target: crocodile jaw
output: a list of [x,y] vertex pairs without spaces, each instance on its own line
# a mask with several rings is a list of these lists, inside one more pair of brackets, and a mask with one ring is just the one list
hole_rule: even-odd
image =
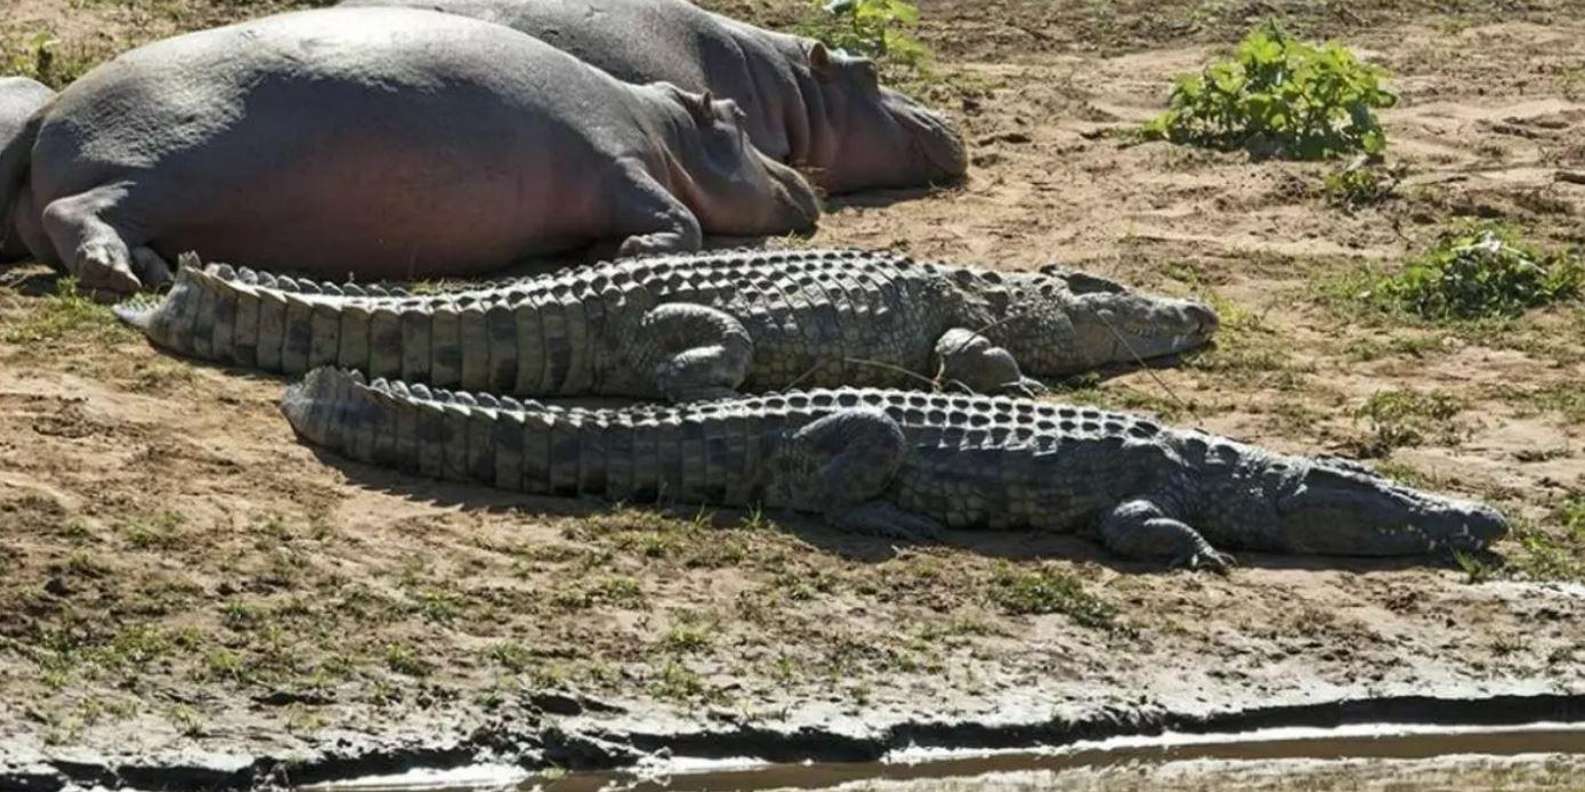
[[1280,544],[1290,551],[1322,554],[1368,556],[1411,555],[1483,549],[1508,534],[1507,518],[1492,508],[1472,502],[1414,491],[1365,473],[1317,463],[1306,469],[1274,503]]

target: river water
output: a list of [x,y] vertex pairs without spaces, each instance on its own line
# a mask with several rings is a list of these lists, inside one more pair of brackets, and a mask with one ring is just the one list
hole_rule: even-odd
[[1310,792],[1371,790],[1417,792],[1436,790],[1585,790],[1585,724],[1536,724],[1522,727],[1362,726],[1339,729],[1283,729],[1232,735],[1172,735],[1114,740],[1019,752],[953,752],[918,749],[902,751],[880,762],[773,765],[744,760],[710,761],[670,760],[630,773],[527,774],[510,767],[478,767],[445,772],[424,771],[312,788],[317,792],[354,789],[367,792],[423,789],[450,792],[489,790],[544,790],[548,792],[593,792],[600,790],[711,792],[716,790],[833,789],[896,792],[956,792],[960,790],[1083,790],[1087,792],[1131,792],[1156,789],[1197,790],[1301,789]]

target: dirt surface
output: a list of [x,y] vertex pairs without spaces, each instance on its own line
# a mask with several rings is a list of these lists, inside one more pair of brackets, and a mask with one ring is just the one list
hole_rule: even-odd
[[[63,298],[44,268],[0,270],[0,753],[13,765],[52,756],[295,753],[374,739],[469,733],[480,725],[563,708],[537,693],[573,690],[624,706],[624,712],[586,711],[567,728],[688,728],[695,723],[859,730],[913,720],[1043,721],[1125,711],[1199,712],[1382,695],[1585,694],[1585,422],[1585,309],[1575,303],[1535,311],[1506,326],[1446,327],[1400,323],[1357,308],[1360,278],[1393,270],[1460,218],[1501,218],[1546,247],[1582,244],[1585,187],[1556,177],[1585,170],[1585,24],[1567,3],[1381,2],[1364,12],[1342,3],[924,1],[921,36],[939,57],[917,89],[961,121],[974,153],[972,180],[959,190],[858,195],[835,201],[816,236],[774,244],[879,246],[1008,269],[1059,261],[1160,291],[1205,296],[1224,314],[1220,346],[1172,368],[1068,384],[1062,397],[1138,409],[1282,450],[1354,455],[1427,487],[1486,498],[1516,516],[1517,530],[1490,558],[1401,562],[1251,556],[1228,578],[1123,564],[1076,538],[960,533],[945,547],[847,537],[810,521],[721,512],[661,514],[427,482],[321,456],[296,442],[275,407],[282,381],[166,358],[86,301]],[[1297,30],[1337,37],[1392,72],[1403,103],[1384,114],[1392,162],[1408,171],[1389,201],[1350,212],[1328,204],[1320,184],[1340,164],[1266,161],[1163,144],[1126,145],[1117,134],[1161,111],[1174,74],[1197,68],[1266,13],[1288,13]],[[30,36],[53,29],[72,70],[157,34],[283,6],[212,0],[21,0],[0,14],[1,67],[36,68]],[[773,24],[796,20],[796,3],[718,3]],[[1360,413],[1382,394],[1436,409]]]

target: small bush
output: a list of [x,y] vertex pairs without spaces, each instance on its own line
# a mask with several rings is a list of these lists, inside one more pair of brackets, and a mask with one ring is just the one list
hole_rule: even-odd
[[1513,232],[1497,226],[1472,227],[1446,235],[1430,251],[1412,262],[1401,274],[1378,282],[1372,296],[1420,317],[1436,321],[1512,318],[1530,308],[1580,296],[1585,280],[1585,263],[1577,255],[1544,253],[1522,243]]
[[799,32],[820,41],[829,47],[910,68],[921,67],[929,57],[929,50],[909,32],[919,19],[919,12],[915,3],[909,0],[813,0],[811,11],[799,26]]
[[1325,177],[1323,193],[1328,203],[1347,212],[1351,212],[1385,202],[1393,196],[1403,176],[1401,170],[1384,170],[1368,166],[1355,165],[1329,174]]
[[1387,139],[1373,111],[1395,105],[1398,97],[1380,86],[1386,71],[1359,61],[1346,49],[1332,42],[1320,47],[1290,38],[1277,24],[1268,22],[1250,33],[1238,47],[1233,59],[1209,66],[1200,74],[1179,77],[1170,100],[1170,109],[1140,130],[1143,138],[1229,149],[1246,148],[1253,152],[1305,159],[1322,159],[1356,151],[1377,156],[1386,150]]

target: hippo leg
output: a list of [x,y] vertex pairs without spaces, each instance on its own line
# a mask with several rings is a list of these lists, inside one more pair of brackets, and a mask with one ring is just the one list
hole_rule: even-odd
[[936,356],[941,368],[941,378],[946,381],[956,381],[979,393],[1004,393],[1032,397],[1045,393],[1047,389],[1036,380],[1023,376],[1016,360],[1009,351],[992,343],[987,337],[968,329],[954,328],[943,334],[936,344]]
[[619,185],[611,194],[623,197],[615,213],[615,228],[628,236],[620,246],[619,255],[625,257],[653,254],[697,251],[702,243],[702,231],[698,220],[690,210],[642,169],[634,167],[623,170],[618,178]]
[[137,275],[144,287],[153,290],[168,285],[174,281],[172,270],[168,262],[151,248],[144,246],[131,247],[131,258]]
[[134,263],[131,248],[121,232],[103,218],[114,213],[126,196],[127,184],[101,186],[93,190],[53,201],[43,211],[43,228],[69,271],[85,286],[123,292],[137,291],[142,285],[134,273]]
[[674,402],[722,398],[735,395],[737,388],[748,376],[753,354],[753,341],[746,329],[732,316],[711,307],[696,304],[675,303],[662,305],[648,312],[641,321],[641,337],[651,344],[658,362],[653,369],[658,392]]

